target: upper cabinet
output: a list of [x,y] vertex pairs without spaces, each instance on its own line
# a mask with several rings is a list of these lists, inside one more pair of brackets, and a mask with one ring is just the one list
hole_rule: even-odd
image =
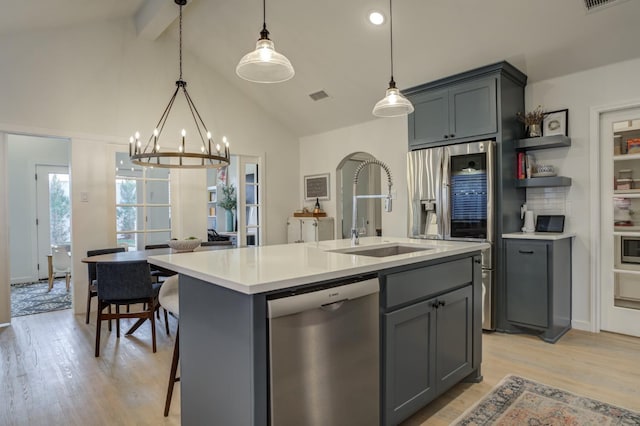
[[499,131],[498,87],[503,78],[508,78],[522,88],[526,81],[526,76],[505,62],[503,62],[402,91],[413,104],[415,110],[408,118],[409,149],[416,149],[477,139],[484,136],[495,136]]
[[496,84],[495,78],[487,78],[479,80],[454,85],[447,89],[424,92],[410,97],[415,109],[414,113],[409,116],[409,145],[419,145],[461,139],[478,135],[495,133],[497,129]]

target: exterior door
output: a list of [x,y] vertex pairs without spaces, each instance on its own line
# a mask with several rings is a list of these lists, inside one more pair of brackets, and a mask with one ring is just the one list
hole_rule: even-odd
[[605,113],[600,116],[600,168],[601,172],[600,185],[600,243],[600,329],[613,332],[636,336],[640,336],[640,263],[625,256],[631,245],[624,243],[636,239],[640,240],[640,186],[634,180],[630,188],[626,180],[630,174],[633,180],[640,178],[640,150],[633,145],[640,145],[640,107]]
[[63,166],[36,165],[36,196],[37,216],[36,220],[37,234],[37,261],[38,279],[48,278],[48,261],[47,256],[51,254],[51,245],[68,246],[70,251],[71,238],[70,231],[71,210],[69,178],[68,167]]

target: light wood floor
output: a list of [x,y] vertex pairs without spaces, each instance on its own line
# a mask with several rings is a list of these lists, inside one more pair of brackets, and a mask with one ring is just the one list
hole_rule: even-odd
[[[85,326],[83,316],[73,316],[68,310],[44,314],[14,318],[11,327],[0,329],[0,425],[180,425],[180,384],[176,386],[170,416],[165,419],[162,414],[176,324],[172,318],[171,336],[167,337],[159,321],[157,337],[158,353],[152,354],[150,343],[150,327],[144,324],[133,336],[116,339],[115,332],[108,334],[104,325],[103,340],[100,359],[93,356],[95,322]],[[640,412],[640,339],[607,333],[594,334],[572,330],[553,346],[534,337],[521,335],[484,334],[483,382],[479,384],[460,384],[408,420],[404,425],[447,425],[488,392],[507,374],[515,374]]]

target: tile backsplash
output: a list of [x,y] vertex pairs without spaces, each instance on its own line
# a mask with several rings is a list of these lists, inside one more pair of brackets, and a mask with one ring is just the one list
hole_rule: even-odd
[[527,210],[533,210],[536,216],[541,214],[546,215],[566,215],[567,207],[567,201],[568,187],[552,187],[548,188],[527,188],[526,193]]

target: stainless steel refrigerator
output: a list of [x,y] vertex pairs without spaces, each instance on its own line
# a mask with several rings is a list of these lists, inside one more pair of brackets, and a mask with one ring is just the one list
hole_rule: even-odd
[[481,141],[419,150],[409,152],[407,169],[409,206],[408,235],[414,238],[491,242],[491,248],[482,252],[483,308],[483,329],[491,330],[495,329],[495,311],[494,304],[495,286],[493,252],[495,239],[494,166],[495,141]]

